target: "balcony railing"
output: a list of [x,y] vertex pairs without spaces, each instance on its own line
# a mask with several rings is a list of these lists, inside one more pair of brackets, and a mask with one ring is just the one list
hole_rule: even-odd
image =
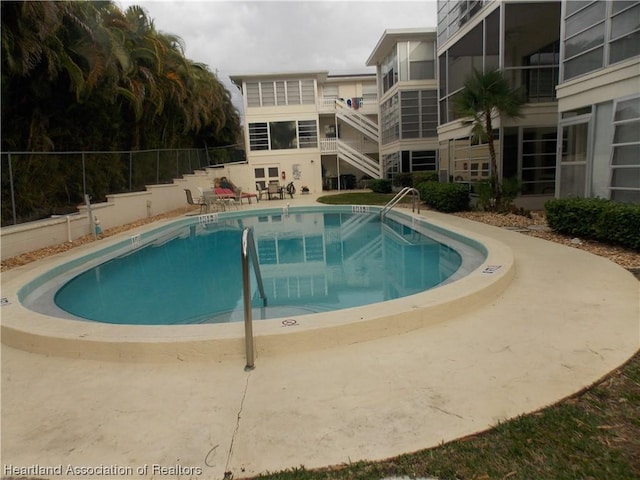
[[[339,139],[343,144],[347,145],[357,151],[363,153],[373,153],[377,152],[377,143],[365,139],[363,140],[349,140]],[[321,154],[334,154],[338,152],[337,138],[320,138],[320,146]]]
[[526,96],[526,103],[531,103],[552,102],[557,100],[556,95],[556,87],[559,81],[559,68],[556,64],[549,66],[528,66],[513,68],[505,68],[505,75],[510,81],[513,86],[523,86]]
[[321,98],[318,100],[317,107],[319,113],[333,113],[339,108],[336,103],[336,100],[340,100],[346,104],[347,108],[351,108],[365,114],[373,114],[377,113],[378,105],[377,99],[358,97],[347,99],[342,98],[338,99],[332,97],[328,98]]

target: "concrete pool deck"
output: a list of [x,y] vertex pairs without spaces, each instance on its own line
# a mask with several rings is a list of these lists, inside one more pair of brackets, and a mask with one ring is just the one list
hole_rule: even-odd
[[[2,476],[25,474],[43,478],[101,478],[98,469],[108,478],[223,478],[228,471],[236,478],[303,465],[308,468],[384,458],[429,447],[491,427],[498,422],[549,405],[591,384],[630,358],[640,346],[640,283],[627,271],[605,259],[586,252],[511,231],[425,210],[420,216],[499,241],[512,251],[515,271],[507,288],[485,303],[445,321],[407,332],[344,345],[256,356],[256,369],[245,373],[243,355],[215,361],[115,362],[41,355],[2,345]],[[3,273],[3,283],[38,266],[33,264]],[[291,205],[314,201],[314,196],[296,196]],[[18,469],[51,467],[47,474]],[[260,202],[259,207],[271,207],[288,201]]]

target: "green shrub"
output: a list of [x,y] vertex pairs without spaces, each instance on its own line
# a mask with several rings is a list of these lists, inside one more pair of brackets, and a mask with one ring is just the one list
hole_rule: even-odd
[[393,185],[397,187],[413,187],[413,178],[411,173],[398,173],[394,175]]
[[437,210],[445,213],[468,210],[469,206],[469,190],[466,184],[431,182],[425,182],[418,185],[417,189],[420,193],[421,200],[431,207]]
[[385,179],[372,179],[369,183],[369,187],[373,192],[378,193],[391,193],[392,189],[392,184],[391,180]]
[[516,177],[512,177],[503,179],[502,186],[502,208],[509,211],[513,210],[513,202],[517,197],[519,193],[521,185],[520,180]]
[[483,211],[511,212],[515,210],[513,202],[519,193],[520,187],[520,181],[515,177],[503,179],[502,183],[499,183],[499,187],[502,193],[499,206],[494,197],[495,188],[492,184],[492,179],[474,184],[474,189],[478,196],[478,204]]
[[415,187],[420,184],[426,182],[439,182],[439,176],[437,171],[422,171],[424,172],[399,173],[394,176],[393,185],[397,187]]
[[474,184],[474,190],[478,197],[478,205],[482,211],[493,211],[495,208],[495,200],[493,197],[493,190],[489,180],[480,182]]
[[599,198],[569,198],[567,199],[556,199],[546,202],[545,209],[548,225],[557,232],[573,236],[592,239],[609,243],[616,243],[640,251],[640,205],[623,204]]
[[416,172],[412,173],[413,183],[414,187],[422,183],[427,182],[439,182],[439,175],[437,171],[425,171],[421,172]]

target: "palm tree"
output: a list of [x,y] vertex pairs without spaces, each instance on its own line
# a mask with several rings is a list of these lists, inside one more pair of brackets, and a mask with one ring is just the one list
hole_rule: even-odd
[[516,118],[520,116],[521,107],[524,102],[524,97],[520,88],[512,88],[500,70],[493,70],[485,73],[475,68],[472,73],[465,81],[463,90],[455,98],[455,110],[458,115],[465,118],[463,123],[471,126],[471,135],[474,140],[486,141],[488,145],[491,165],[490,178],[489,182],[496,209],[501,208],[502,196],[502,186],[499,178],[494,140],[493,119],[498,118]]

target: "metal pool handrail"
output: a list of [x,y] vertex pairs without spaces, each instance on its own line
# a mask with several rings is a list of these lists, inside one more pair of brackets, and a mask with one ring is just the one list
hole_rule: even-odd
[[250,278],[249,257],[251,257],[260,295],[263,300],[263,307],[267,307],[267,298],[265,293],[261,274],[258,262],[252,227],[245,227],[242,232],[241,251],[242,266],[243,288],[244,321],[245,327],[246,362],[245,370],[250,370],[254,368],[254,346],[253,337]]
[[388,202],[384,207],[380,213],[381,220],[387,212],[394,206],[402,200],[407,194],[412,193],[412,210],[414,213],[417,205],[418,214],[420,211],[420,207],[419,205],[420,195],[418,190],[412,187],[404,187],[399,193],[395,195],[393,199]]

